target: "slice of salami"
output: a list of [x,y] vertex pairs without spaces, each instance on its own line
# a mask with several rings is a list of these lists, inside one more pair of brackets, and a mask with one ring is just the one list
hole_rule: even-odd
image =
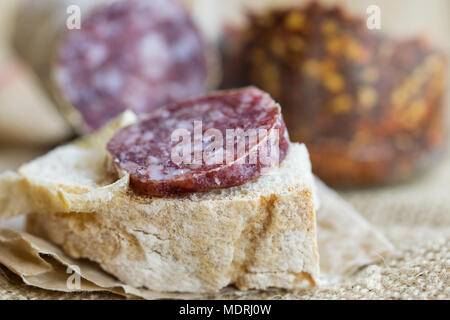
[[206,92],[207,62],[205,46],[197,29],[183,6],[173,0],[116,0],[109,4],[100,6],[83,16],[81,28],[65,32],[57,48],[53,69],[53,77],[63,99],[77,110],[81,116],[85,127],[83,131],[94,131],[126,109],[130,109],[139,114],[146,113],[158,107]]
[[236,90],[219,92],[206,96],[182,102],[161,108],[132,125],[120,131],[112,138],[107,147],[119,172],[125,171],[130,174],[130,184],[135,193],[153,196],[160,196],[207,191],[241,185],[257,178],[279,164],[286,156],[290,142],[281,113],[280,106],[267,94],[253,87]]

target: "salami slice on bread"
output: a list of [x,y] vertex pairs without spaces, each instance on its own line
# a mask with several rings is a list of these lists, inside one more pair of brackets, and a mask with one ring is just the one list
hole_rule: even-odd
[[28,214],[27,231],[58,244],[73,258],[86,258],[99,263],[103,269],[130,285],[166,292],[216,292],[231,284],[240,289],[298,288],[316,284],[319,275],[318,252],[316,240],[315,201],[313,194],[313,179],[307,148],[301,144],[291,144],[287,155],[281,165],[256,179],[235,187],[173,196],[155,197],[137,195],[129,186],[130,178],[129,173],[117,178],[107,150],[108,141],[122,128],[136,122],[136,116],[128,111],[97,133],[61,147],[34,161],[21,167],[17,172],[7,172],[0,176],[0,218],[17,214]]
[[155,112],[149,114],[135,124],[119,131],[110,141],[107,146],[119,171],[127,171],[130,175],[131,188],[138,193],[154,196],[206,191],[237,186],[257,178],[262,174],[269,171],[285,159],[289,146],[289,138],[281,112],[281,107],[266,93],[254,87],[214,92],[210,94],[160,108]]

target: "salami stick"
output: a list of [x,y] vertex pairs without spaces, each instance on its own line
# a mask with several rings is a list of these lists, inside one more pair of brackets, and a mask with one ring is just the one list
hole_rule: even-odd
[[[145,113],[163,105],[205,92],[207,83],[207,56],[204,44],[200,34],[184,7],[174,0],[41,0],[39,1],[26,1],[18,14],[16,31],[14,37],[17,51],[38,73],[47,91],[75,127],[83,133],[94,131],[125,110],[130,109],[139,114]],[[69,30],[67,24],[73,4],[81,10],[81,28]]]

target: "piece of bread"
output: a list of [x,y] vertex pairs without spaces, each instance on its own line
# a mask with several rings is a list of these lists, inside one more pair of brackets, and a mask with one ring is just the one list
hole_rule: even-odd
[[[315,284],[319,275],[318,252],[316,237],[315,204],[313,193],[313,179],[307,148],[300,144],[292,144],[288,155],[280,167],[254,181],[238,187],[167,198],[149,198],[135,195],[128,187],[128,175],[117,180],[109,167],[106,144],[117,129],[135,121],[134,114],[127,112],[117,120],[95,135],[61,147],[19,169],[18,173],[7,173],[0,176],[0,187],[7,194],[0,196],[0,217],[16,207],[24,213],[30,213],[27,225],[28,231],[62,246],[69,255],[75,258],[86,258],[98,262],[104,269],[128,284],[158,291],[197,292],[215,292],[231,283],[240,289],[263,289],[273,287],[291,289]],[[16,196],[15,200],[5,200],[10,189]]]

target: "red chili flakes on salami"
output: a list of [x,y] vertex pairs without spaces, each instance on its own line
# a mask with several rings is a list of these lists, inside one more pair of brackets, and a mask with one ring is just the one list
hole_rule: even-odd
[[84,19],[81,29],[67,31],[57,52],[55,67],[55,80],[64,97],[82,116],[86,131],[94,131],[118,115],[126,109],[130,109],[139,114],[146,113],[158,107],[204,93],[206,88],[207,66],[205,48],[200,35],[185,9],[174,0],[130,0],[116,2],[96,9]]
[[163,107],[144,117],[138,122],[120,131],[112,138],[107,147],[114,160],[116,169],[130,173],[130,186],[136,193],[151,196],[163,196],[197,192],[202,192],[241,185],[253,180],[277,166],[286,158],[290,142],[279,105],[267,94],[253,87],[243,89],[219,92],[213,94]]

